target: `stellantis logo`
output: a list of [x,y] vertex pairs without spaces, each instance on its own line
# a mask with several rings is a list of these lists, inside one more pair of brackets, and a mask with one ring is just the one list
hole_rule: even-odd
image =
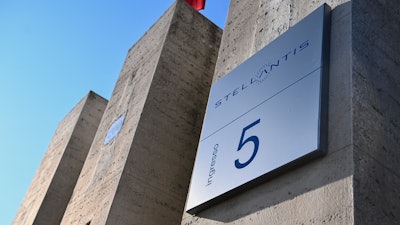
[[214,104],[214,108],[220,107],[234,97],[254,86],[254,84],[260,84],[267,80],[269,76],[273,75],[273,72],[286,64],[296,56],[312,44],[307,40],[300,44],[296,47],[289,51],[284,55],[280,57],[274,62],[269,62],[261,66],[257,73],[250,77],[250,80],[245,81],[230,92],[218,100]]

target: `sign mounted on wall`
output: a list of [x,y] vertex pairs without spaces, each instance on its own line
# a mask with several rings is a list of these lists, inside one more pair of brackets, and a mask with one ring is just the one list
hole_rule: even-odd
[[118,119],[113,122],[109,129],[105,138],[104,143],[105,145],[110,143],[119,133],[122,128],[125,118],[125,113],[118,118]]
[[329,48],[330,10],[326,3],[228,74],[212,85],[207,107],[186,205],[186,212],[195,213],[231,195],[255,185],[304,162],[324,154],[326,150],[327,126],[327,111]]

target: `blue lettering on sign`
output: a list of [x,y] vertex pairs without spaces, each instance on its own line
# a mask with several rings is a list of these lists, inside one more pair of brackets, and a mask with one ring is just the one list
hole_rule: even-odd
[[215,168],[217,155],[218,151],[219,144],[215,144],[213,148],[212,156],[211,161],[209,173],[208,179],[207,181],[207,185],[205,186],[211,185],[212,183],[213,178],[216,172]]
[[249,80],[243,83],[221,98],[214,103],[214,108],[217,108],[227,102],[232,98],[236,96],[247,89],[255,84],[260,84],[264,82],[271,75],[273,71],[277,69],[288,61],[295,56],[305,49],[310,45],[310,40],[305,40],[307,41],[302,42],[299,46],[289,51],[284,55],[279,58],[273,62],[266,63],[258,70],[256,74],[252,76]]
[[249,137],[244,140],[243,141],[246,131],[248,130],[259,123],[260,123],[260,118],[249,125],[244,128],[243,128],[237,151],[240,151],[245,144],[249,142],[251,142],[255,145],[254,146],[253,152],[250,158],[246,162],[242,163],[237,158],[235,161],[235,166],[237,169],[241,169],[245,167],[251,163],[255,157],[259,148],[259,139],[258,137],[254,135]]

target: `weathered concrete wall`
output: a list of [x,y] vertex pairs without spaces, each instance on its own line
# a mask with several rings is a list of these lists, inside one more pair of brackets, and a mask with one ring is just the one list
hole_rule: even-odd
[[187,214],[183,215],[182,225],[195,224],[291,224],[353,224],[354,220],[353,205],[353,155],[352,124],[351,47],[351,3],[344,1],[318,1],[296,0],[270,1],[232,0],[227,21],[222,39],[214,77],[214,81],[218,79],[237,66],[267,44],[273,40],[323,3],[327,2],[332,8],[332,13],[329,94],[328,154],[303,166],[218,204],[194,216]]
[[353,97],[354,160],[355,164],[354,179],[355,224],[400,224],[400,115],[400,9],[399,2],[394,0],[381,1],[371,0],[354,0],[352,8],[352,27],[353,53],[352,57],[353,67],[353,75],[352,79]]
[[[296,0],[270,1],[232,0],[216,65],[214,69],[221,32],[218,28],[192,9],[182,0],[178,0],[142,38],[130,50],[90,151],[61,224],[194,224],[400,224],[400,165],[400,75],[400,46],[400,8],[396,1],[349,0]],[[204,111],[213,71],[215,81],[230,71],[325,2],[332,6],[329,95],[328,154],[296,169],[211,207],[194,216],[183,212],[184,205]],[[84,106],[81,101],[60,124],[17,216],[13,224],[58,224],[69,198],[66,194],[74,185],[72,175],[80,172],[79,165],[86,156],[79,150],[91,145],[87,129],[92,130],[100,109],[95,106]],[[122,115],[126,116],[121,131],[110,143],[103,144],[110,126]],[[88,104],[91,94],[82,101]]]
[[[129,51],[122,70],[77,184],[61,224],[100,224],[179,224],[183,210],[207,99],[222,33],[220,29],[194,10],[182,0],[178,0],[146,33]],[[122,115],[126,115],[122,128],[117,136],[109,144],[103,144],[110,125]]]
[[322,158],[217,205],[195,216],[184,214],[182,224],[356,224],[400,224],[400,172],[400,103],[400,44],[400,8],[397,1],[354,0],[350,2],[343,1],[310,1],[302,0],[262,1],[232,1],[227,22],[222,40],[214,78],[214,82],[292,26],[322,3],[326,2],[333,8],[332,15],[330,69],[328,155]]
[[18,225],[28,224],[49,225],[59,224],[66,208],[81,170],[86,157],[88,153],[102,116],[107,104],[107,100],[91,92],[81,100],[65,117],[59,124],[51,141],[43,159],[22,203],[13,224]]

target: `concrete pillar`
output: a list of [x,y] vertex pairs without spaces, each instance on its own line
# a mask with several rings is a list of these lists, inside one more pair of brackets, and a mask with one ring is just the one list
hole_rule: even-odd
[[222,33],[220,29],[192,8],[183,0],[178,0],[166,12],[129,51],[107,108],[77,184],[61,224],[113,224],[179,224],[181,220],[191,173],[212,76]]
[[75,185],[93,140],[102,116],[108,101],[91,91],[69,112],[59,124],[42,161],[13,222],[16,225],[30,225],[34,224],[41,225],[50,225],[59,224],[72,194]]
[[400,81],[399,70],[400,48],[398,42],[400,38],[400,8],[394,0],[385,1],[363,0],[346,1],[340,0],[318,1],[296,0],[272,1],[261,0],[255,1],[246,0],[242,1],[232,0],[227,21],[223,35],[215,72],[213,80],[216,81],[288,29],[323,3],[330,5],[332,9],[330,56],[328,154],[303,166],[209,208],[195,215],[183,214],[182,225],[200,224],[205,225],[228,224],[400,224],[400,219],[400,173],[400,140]]
[[400,119],[400,8],[398,1],[392,0],[385,1],[359,0],[352,0],[352,80],[353,131],[354,177],[353,181],[354,190],[355,220],[356,224],[400,224]]

